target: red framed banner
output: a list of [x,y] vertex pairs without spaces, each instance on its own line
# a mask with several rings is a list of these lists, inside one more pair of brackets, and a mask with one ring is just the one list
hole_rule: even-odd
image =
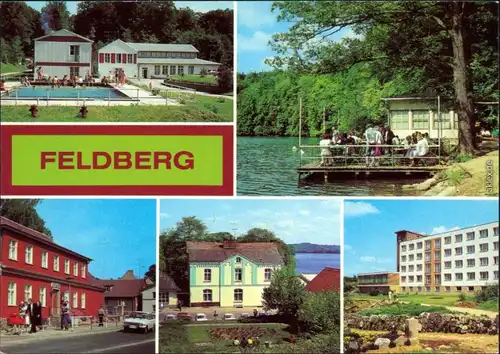
[[71,126],[49,125],[1,125],[1,195],[6,196],[18,195],[43,196],[51,195],[130,196],[232,196],[234,183],[233,127],[228,125],[189,126],[173,125],[169,126],[163,125],[93,125]]

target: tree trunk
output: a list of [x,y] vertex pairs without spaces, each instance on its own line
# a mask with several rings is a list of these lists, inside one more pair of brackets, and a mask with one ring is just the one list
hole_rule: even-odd
[[453,3],[452,28],[450,32],[452,43],[454,61],[453,66],[454,85],[455,97],[455,107],[458,118],[459,130],[458,134],[459,142],[459,152],[469,154],[477,154],[477,149],[475,139],[475,118],[474,105],[472,99],[470,72],[468,68],[468,60],[465,49],[464,36],[463,8],[461,3]]

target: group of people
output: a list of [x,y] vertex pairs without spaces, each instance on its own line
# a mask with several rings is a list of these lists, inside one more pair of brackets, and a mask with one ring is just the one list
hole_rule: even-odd
[[115,69],[114,77],[115,79],[115,83],[119,85],[124,85],[126,81],[126,76],[124,70],[120,68],[116,68],[118,69]]
[[26,302],[22,301],[19,306],[19,316],[24,319],[24,324],[26,329],[30,327],[29,333],[36,333],[38,328],[43,328],[42,309],[42,305],[40,301],[34,302],[30,299]]
[[[390,154],[394,148],[400,148],[405,158],[410,159],[410,166],[414,166],[418,157],[423,157],[429,153],[429,138],[428,133],[415,132],[402,141],[394,133],[389,126],[384,127],[380,127],[368,125],[364,133],[360,134],[351,130],[349,133],[341,133],[333,126],[331,133],[324,133],[319,143],[321,150],[321,166],[333,165],[333,158],[332,147],[340,145],[365,145],[366,167],[378,166],[380,160],[376,158],[383,155]],[[345,151],[346,155],[350,155],[355,150],[347,147]]]
[[260,345],[260,341],[259,337],[251,338],[252,337],[247,338],[244,336],[242,336],[241,340],[236,340],[232,343],[236,346],[240,346],[244,348],[247,347],[258,346]]
[[[89,85],[95,83],[95,79],[94,79],[91,74],[89,70],[84,77],[80,77],[77,75],[72,74],[70,75],[64,75],[62,79],[60,79],[56,76],[52,77],[53,76],[49,76],[46,80],[52,88],[64,86],[71,86],[76,87],[78,83],[84,86]],[[36,70],[37,76],[37,81],[44,81],[45,77],[41,66]],[[27,86],[30,86],[30,82],[29,82],[27,77],[24,77],[21,81],[22,85],[27,83]]]

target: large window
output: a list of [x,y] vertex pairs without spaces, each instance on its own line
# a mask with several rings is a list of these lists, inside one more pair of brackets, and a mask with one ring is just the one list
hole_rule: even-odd
[[162,65],[162,75],[166,75],[164,76],[168,75],[168,65]]
[[73,295],[73,308],[78,308],[78,292],[74,292]]
[[429,120],[430,116],[429,111],[425,110],[417,110],[413,111],[413,129],[429,129]]
[[33,246],[29,246],[28,244],[25,249],[25,263],[29,264],[33,264]]
[[243,290],[241,289],[235,289],[234,292],[234,301],[237,302],[242,302],[243,300]]
[[159,302],[165,304],[169,304],[169,293],[167,292],[160,292],[159,295]]
[[44,251],[43,250],[41,257],[42,255],[41,260],[41,267],[44,268],[48,268],[48,252]]
[[82,309],[85,309],[86,307],[86,295],[87,294],[83,293],[81,295],[81,301],[80,299],[81,304],[80,304]]
[[8,306],[15,306],[17,305],[16,301],[17,295],[17,287],[16,283],[8,283]]
[[104,54],[105,58],[105,63],[110,63],[111,61],[111,55],[110,53],[106,53]]
[[271,281],[272,271],[270,268],[266,268],[264,271],[264,280],[267,281]]
[[86,265],[82,265],[81,268],[81,274],[82,278],[86,278]]
[[211,269],[204,269],[204,282],[211,282]]
[[[445,113],[441,112],[440,115],[442,117],[438,117],[438,113],[437,111],[433,111],[433,118],[434,116],[433,123],[433,128],[434,130],[445,129],[451,129],[451,116],[449,112]],[[440,122],[440,118],[441,120],[441,125]]]
[[9,255],[8,257],[9,259],[17,261],[18,255],[17,257],[18,251],[18,242],[14,240],[10,240],[9,245]]
[[184,66],[180,65],[178,67],[178,73],[179,75],[183,75],[184,73]]
[[160,75],[160,65],[155,65],[154,68],[154,74],[156,75]]
[[25,285],[24,292],[24,300],[27,301],[30,299],[32,299],[32,286],[30,285]]
[[171,67],[170,65],[170,75],[176,75],[176,66],[172,65]]
[[59,256],[55,255],[54,254],[53,265],[53,270],[57,272],[59,272]]
[[206,290],[203,290],[203,301],[206,302],[212,302],[212,290],[208,289],[204,289]]
[[237,282],[241,282],[242,280],[242,270],[241,268],[237,268],[236,270],[235,268],[234,276],[234,280]]
[[133,63],[133,54],[127,54],[127,62],[129,63]]
[[69,260],[65,260],[64,265],[64,273],[66,274],[70,274],[70,262]]
[[398,110],[394,110],[396,111],[390,111],[390,126],[392,130],[408,130],[409,128],[409,116],[408,111]]
[[42,307],[46,307],[46,289],[45,287],[41,287],[39,293],[39,300],[41,304]]
[[190,65],[189,67],[188,65],[188,73],[189,75],[193,75],[194,73],[194,66]]
[[78,263],[75,262],[73,266],[73,274],[74,276],[78,276],[79,267]]
[[80,68],[78,67],[70,67],[70,76],[80,76],[80,72],[79,74]]

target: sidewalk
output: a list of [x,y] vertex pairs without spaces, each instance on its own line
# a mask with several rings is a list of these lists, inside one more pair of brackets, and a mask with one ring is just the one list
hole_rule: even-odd
[[59,329],[55,329],[51,328],[35,333],[30,334],[25,332],[19,335],[15,335],[2,332],[0,333],[1,343],[13,343],[17,341],[25,342],[30,341],[34,341],[47,339],[55,337],[65,337],[63,338],[78,337],[88,335],[121,331],[123,328],[122,322],[117,325],[113,323],[114,324],[108,324],[107,328],[103,327],[99,327],[95,326],[91,328],[88,326],[75,327],[73,330],[66,331]]

